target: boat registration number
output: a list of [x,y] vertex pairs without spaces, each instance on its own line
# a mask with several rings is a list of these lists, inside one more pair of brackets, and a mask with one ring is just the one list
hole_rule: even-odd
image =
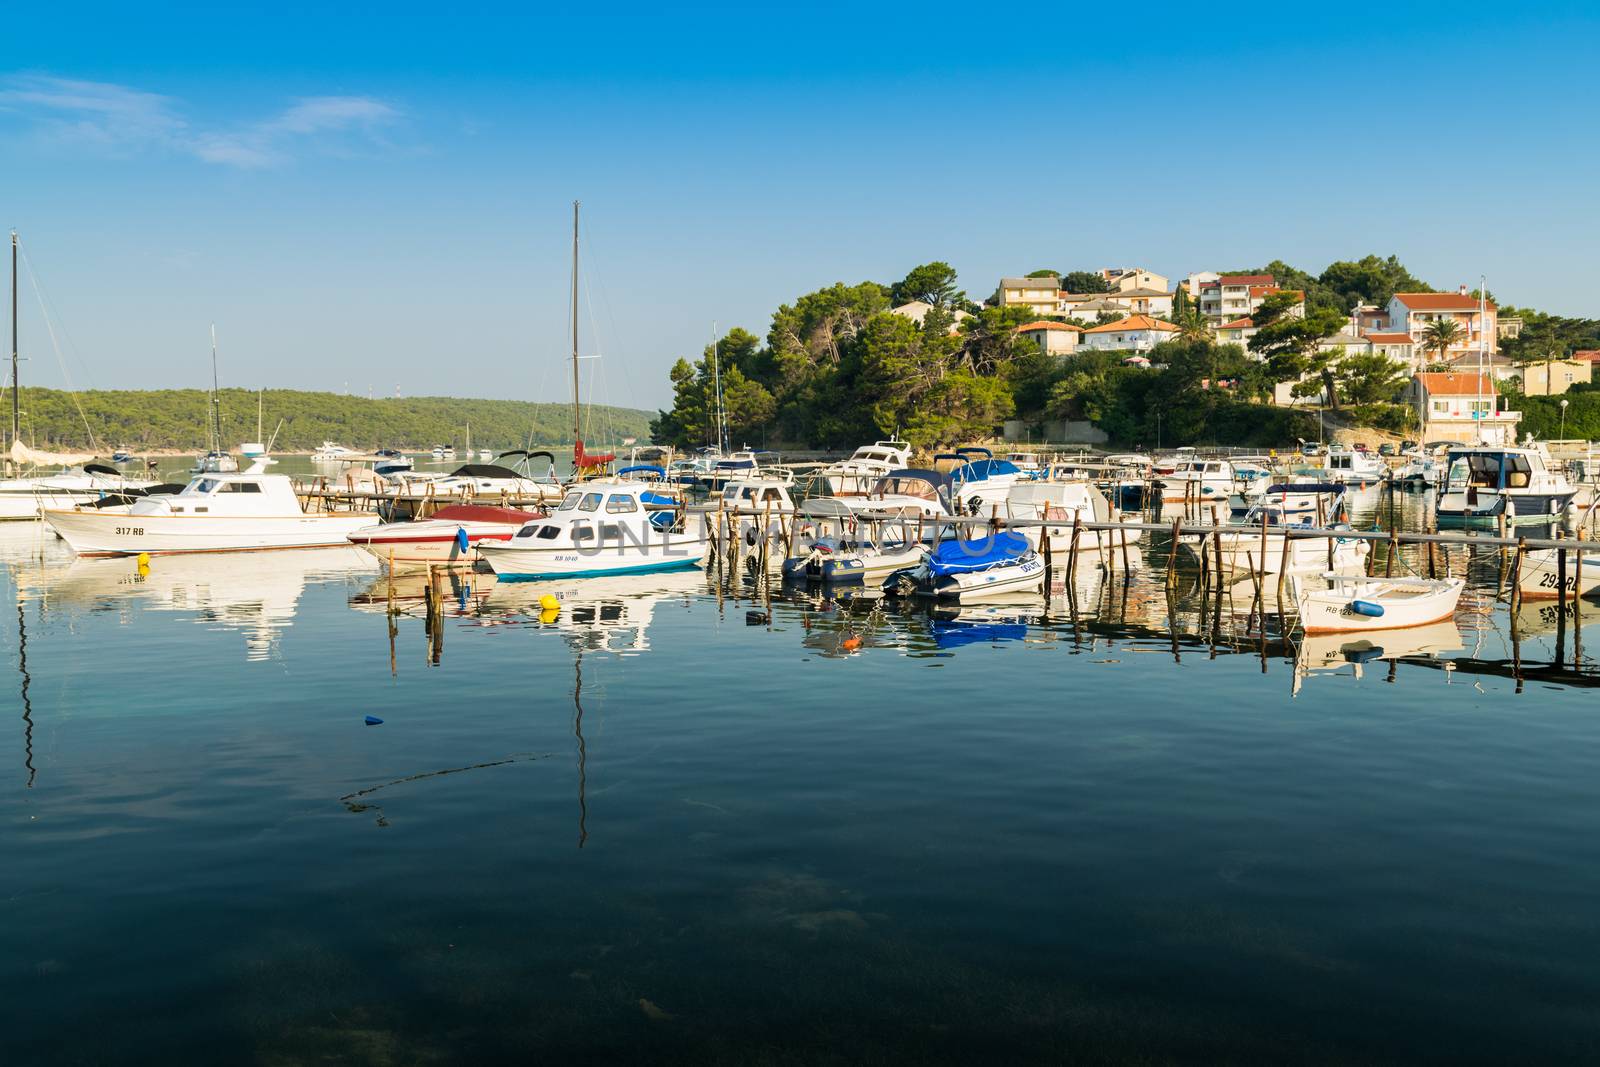
[[[1555,589],[1563,586],[1558,573],[1544,573],[1538,581],[1538,587],[1545,589]],[[1575,590],[1577,585],[1577,575],[1568,575],[1563,587],[1570,590]]]
[[114,532],[118,535],[123,535],[142,536],[145,532],[143,528],[139,527],[117,527]]

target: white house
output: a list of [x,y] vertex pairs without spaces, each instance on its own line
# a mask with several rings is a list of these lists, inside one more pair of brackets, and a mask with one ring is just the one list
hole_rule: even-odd
[[1422,440],[1479,441],[1498,444],[1514,443],[1521,412],[1500,411],[1494,381],[1487,375],[1456,373],[1424,372],[1413,376],[1411,389],[1412,399],[1417,405],[1422,425]]
[[1202,286],[1199,302],[1199,311],[1213,322],[1225,322],[1248,316],[1260,305],[1266,291],[1276,291],[1276,279],[1270,274],[1220,275],[1215,282],[1209,282]]
[[1249,341],[1258,332],[1253,322],[1249,317],[1242,317],[1216,326],[1214,330],[1217,343],[1222,344],[1237,344],[1244,348],[1248,351]]
[[1155,288],[1132,287],[1119,290],[1109,296],[1117,302],[1127,305],[1132,313],[1160,316],[1172,316],[1173,310],[1174,294],[1163,289]]
[[1093,295],[1087,299],[1063,301],[1063,309],[1060,313],[1085,323],[1094,324],[1101,315],[1114,315],[1120,318],[1128,316],[1133,310],[1130,305],[1109,295]]
[[1059,302],[1060,280],[1056,275],[1035,278],[1002,278],[996,294],[997,306],[1026,306],[1036,315],[1056,315]]
[[1221,275],[1214,271],[1199,271],[1188,274],[1182,284],[1188,291],[1190,299],[1198,306],[1202,290],[1208,286],[1219,282]]
[[[890,313],[910,319],[921,327],[928,313],[933,310],[933,305],[920,300],[906,303],[890,309]],[[970,313],[959,309],[946,309],[953,319],[948,332],[953,335],[959,331],[959,323],[964,319],[971,317]]]
[[1178,326],[1143,315],[1132,315],[1121,320],[1085,330],[1081,343],[1082,347],[1093,350],[1106,351],[1129,350],[1139,352],[1147,352],[1158,344],[1176,337],[1179,331]]
[[1037,343],[1044,353],[1052,355],[1064,355],[1072,353],[1077,347],[1084,331],[1083,327],[1073,324],[1051,321],[1039,321],[1026,324],[1017,328],[1017,333]]
[[1400,362],[1414,371],[1422,369],[1416,358],[1417,352],[1410,334],[1376,330],[1363,331],[1363,335],[1370,344],[1372,353]]

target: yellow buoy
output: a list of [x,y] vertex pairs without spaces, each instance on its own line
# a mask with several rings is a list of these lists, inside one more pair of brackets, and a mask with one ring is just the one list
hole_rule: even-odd
[[137,565],[142,568],[148,568],[150,561],[149,553],[142,552],[137,555],[136,561]]
[[543,594],[539,600],[539,604],[542,611],[551,612],[559,612],[560,608],[560,602],[554,595],[548,594]]

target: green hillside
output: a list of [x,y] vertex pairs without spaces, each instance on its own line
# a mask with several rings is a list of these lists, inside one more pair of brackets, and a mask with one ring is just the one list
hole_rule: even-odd
[[[445,397],[367,398],[323,392],[267,390],[264,400],[264,435],[269,438],[283,419],[273,450],[283,452],[310,450],[329,439],[359,450],[386,447],[423,450],[438,444],[462,445],[469,424],[474,447],[499,448],[572,444],[571,405],[517,401]],[[133,450],[202,449],[207,444],[208,394],[200,390],[94,391],[73,394],[58,390],[24,387],[21,397],[23,438],[36,446],[85,451],[91,447],[90,430],[100,451],[122,445]],[[598,448],[631,436],[646,441],[651,411],[596,406],[584,410],[585,441]],[[221,397],[223,443],[231,447],[256,437],[257,393],[224,388]],[[0,422],[9,423],[10,393],[0,399]]]

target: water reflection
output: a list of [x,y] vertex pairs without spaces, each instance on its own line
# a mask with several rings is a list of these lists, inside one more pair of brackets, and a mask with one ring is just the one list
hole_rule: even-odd
[[125,624],[134,621],[133,608],[191,614],[194,621],[206,627],[243,632],[247,661],[263,661],[277,654],[280,634],[292,624],[302,595],[308,583],[339,580],[373,571],[377,564],[361,550],[336,548],[267,553],[160,555],[144,563],[133,557],[45,559],[17,566],[14,573],[19,599],[39,601],[42,611],[57,612],[67,609],[120,613]]
[[27,663],[27,639],[24,601],[19,595],[17,604],[18,651],[17,655],[20,678],[20,699],[24,729],[24,766],[27,772],[26,787],[33,788],[36,773],[33,761],[33,725],[31,695],[31,678]]

